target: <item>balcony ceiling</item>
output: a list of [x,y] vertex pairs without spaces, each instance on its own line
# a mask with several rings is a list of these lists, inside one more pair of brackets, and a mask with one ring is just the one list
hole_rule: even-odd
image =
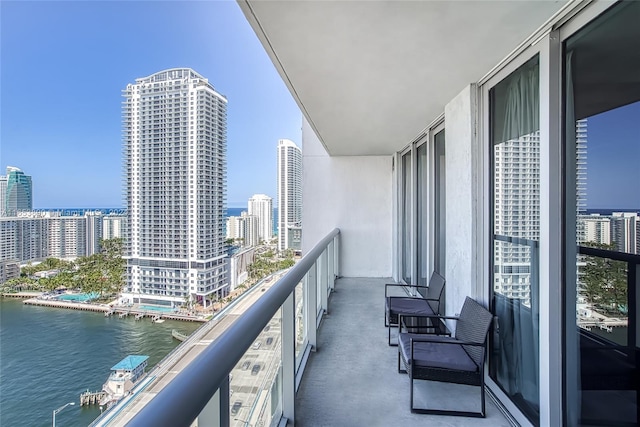
[[444,111],[444,106],[468,84],[479,80],[564,5],[565,1],[280,1],[237,0],[240,6],[305,116],[315,130],[330,155],[388,155],[400,150],[410,142],[432,121]]

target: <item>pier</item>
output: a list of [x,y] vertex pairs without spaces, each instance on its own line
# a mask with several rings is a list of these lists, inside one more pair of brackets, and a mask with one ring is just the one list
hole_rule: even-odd
[[71,302],[58,301],[52,300],[44,300],[35,298],[24,300],[24,304],[31,305],[50,307],[64,308],[80,310],[84,311],[103,312],[109,312],[111,309],[111,307],[103,305],[92,304]]
[[1,296],[4,297],[8,298],[25,299],[36,298],[41,296],[43,292],[32,292],[26,291],[24,292],[12,292],[2,293]]
[[23,304],[40,306],[81,310],[85,311],[102,312],[107,317],[117,314],[119,318],[123,318],[129,315],[135,315],[136,320],[140,320],[144,317],[148,317],[166,320],[172,320],[198,322],[204,323],[208,320],[202,316],[198,316],[187,314],[166,312],[168,313],[159,313],[155,311],[141,309],[134,307],[125,307],[111,306],[104,304],[94,304],[83,302],[70,302],[33,298],[34,294],[29,294],[30,299],[25,300]]
[[103,391],[91,392],[88,390],[80,395],[80,406],[85,406],[97,404],[100,404],[101,399],[106,396],[106,392]]

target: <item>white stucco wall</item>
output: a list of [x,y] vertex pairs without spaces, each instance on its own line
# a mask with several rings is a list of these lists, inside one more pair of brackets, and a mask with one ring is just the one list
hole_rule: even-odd
[[331,230],[337,227],[341,230],[340,261],[340,275],[346,277],[391,277],[391,268],[392,156],[347,156],[329,157],[306,120],[303,120],[302,134],[303,168],[303,218],[302,249],[303,255]]
[[478,253],[476,243],[481,234],[478,229],[480,225],[477,215],[477,184],[479,177],[477,173],[478,155],[479,157],[476,123],[477,97],[476,85],[470,85],[445,106],[445,129],[446,199],[446,313],[452,315],[459,312],[466,296],[477,297],[477,277],[476,270]]

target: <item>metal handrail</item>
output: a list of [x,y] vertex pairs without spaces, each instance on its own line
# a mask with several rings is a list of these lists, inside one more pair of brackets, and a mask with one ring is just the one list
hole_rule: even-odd
[[147,404],[135,416],[126,426],[132,427],[163,426],[177,426],[190,425],[203,410],[237,364],[261,332],[307,273],[340,230],[336,228],[325,237],[310,251],[283,277],[268,290],[222,334],[188,365]]

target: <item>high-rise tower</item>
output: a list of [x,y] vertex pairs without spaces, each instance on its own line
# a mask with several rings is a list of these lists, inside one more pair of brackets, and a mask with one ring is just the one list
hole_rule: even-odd
[[256,216],[258,220],[259,227],[258,236],[260,240],[267,241],[271,240],[273,236],[273,203],[272,198],[264,194],[254,194],[248,201],[248,214]]
[[188,68],[177,68],[159,72],[147,77],[136,79],[135,84],[129,84],[123,92],[123,145],[128,234],[126,238],[127,278],[124,297],[133,302],[152,303],[174,306],[196,300],[207,306],[215,294],[224,295],[227,291],[226,256],[224,237],[224,216],[226,209],[226,121],[227,99],[215,90],[205,77]]
[[5,216],[13,216],[22,211],[32,211],[32,183],[31,176],[25,175],[23,171],[16,167],[8,166],[6,170],[6,176],[0,177],[0,215]]
[[277,169],[278,222],[278,250],[291,249],[299,250],[301,246],[302,192],[302,156],[301,149],[296,146],[292,141],[285,139],[278,140]]

